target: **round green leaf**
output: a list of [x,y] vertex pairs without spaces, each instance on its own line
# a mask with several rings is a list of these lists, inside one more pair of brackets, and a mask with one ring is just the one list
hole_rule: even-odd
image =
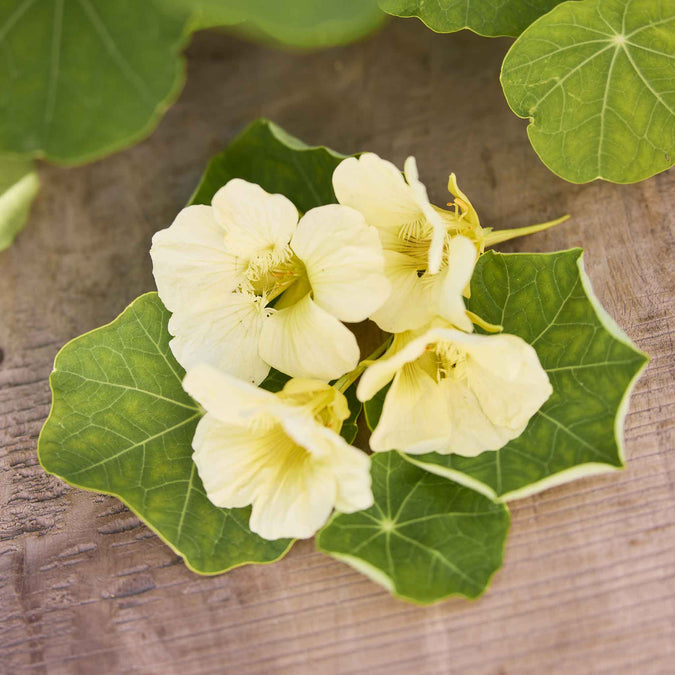
[[368,34],[382,23],[384,16],[378,7],[376,0],[276,0],[179,0],[162,0],[172,5],[195,13],[193,27],[200,28],[222,25],[244,24],[241,29],[252,36],[269,40],[283,45],[308,49],[322,48],[345,44]]
[[29,158],[7,157],[0,157],[0,251],[9,247],[17,234],[23,227],[27,219],[30,208],[39,188],[39,179],[33,163]]
[[224,509],[215,507],[207,498],[192,459],[191,443],[196,425],[203,412],[184,391],[181,384],[184,373],[171,354],[167,326],[169,315],[155,292],[138,297],[114,322],[74,339],[58,353],[50,380],[53,396],[52,411],[41,433],[38,444],[39,459],[45,469],[73,485],[118,497],[186,561],[191,570],[204,574],[215,574],[243,564],[272,562],[283,556],[290,549],[290,540],[266,541],[248,530],[250,509]]
[[[553,394],[531,420],[523,434],[496,452],[485,452],[474,458],[433,453],[406,456],[411,462],[476,489],[487,495],[507,500],[528,495],[576,478],[614,470],[624,465],[623,424],[632,387],[647,362],[647,357],[636,349],[599,304],[583,269],[581,249],[548,254],[501,254],[490,251],[479,258],[471,284],[471,297],[467,307],[489,322],[503,325],[505,332],[517,335],[533,345],[553,385]],[[366,418],[372,429],[379,419],[385,390],[366,404]]]
[[33,155],[68,164],[91,160],[131,144],[149,133],[182,88],[184,65],[179,55],[187,39],[185,27],[187,17],[163,11],[160,0],[7,0],[0,4],[0,35],[4,56],[0,79],[0,151]]
[[387,13],[402,17],[417,17],[433,30],[440,33],[450,33],[464,29],[468,29],[480,35],[489,37],[504,36],[517,36],[535,20],[550,10],[563,0],[493,0],[489,2],[472,0],[379,0],[380,6]]
[[528,135],[537,154],[554,173],[571,182],[582,183],[599,178],[619,183],[637,182],[672,166],[675,144],[675,5],[665,0],[585,0],[581,2],[565,2],[531,25],[512,46],[503,63],[501,81],[509,106],[519,117],[529,118]]
[[501,567],[506,536],[509,528],[509,514],[505,507],[466,487],[418,468],[406,461],[396,452],[373,454],[371,471],[375,503],[370,509],[352,514],[336,514],[318,534],[316,540],[318,549],[349,564],[401,598],[422,604],[432,603],[454,595],[476,598],[483,593],[495,572]]
[[220,154],[211,159],[197,189],[191,199],[190,204],[209,204],[216,191],[232,178],[239,178],[257,183],[269,192],[283,194],[291,200],[302,213],[314,207],[336,202],[332,184],[332,173],[345,156],[323,147],[310,147],[268,120],[258,119],[252,123]]

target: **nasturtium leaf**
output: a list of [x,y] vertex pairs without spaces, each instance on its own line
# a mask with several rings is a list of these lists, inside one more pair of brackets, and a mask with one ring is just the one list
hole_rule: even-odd
[[518,116],[531,119],[527,129],[530,140],[539,157],[554,173],[571,182],[581,183],[600,178],[619,183],[638,182],[673,165],[675,149],[675,6],[671,0],[584,0],[563,3],[529,27],[512,46],[503,63],[501,82],[509,105]]
[[192,459],[192,436],[203,411],[184,391],[181,384],[184,373],[169,350],[168,314],[155,292],[138,297],[113,323],[82,335],[66,345],[57,356],[50,380],[53,396],[52,411],[41,433],[38,444],[39,459],[45,469],[75,486],[116,496],[124,502],[197,572],[205,574],[219,573],[243,564],[272,562],[283,556],[291,546],[290,540],[266,541],[248,530],[250,508],[224,509],[216,507],[208,500]]
[[417,17],[433,30],[440,33],[450,33],[464,29],[468,29],[480,35],[489,37],[504,36],[517,36],[535,20],[549,11],[563,0],[383,0],[379,0],[380,8],[390,14],[402,17]]
[[435,602],[455,594],[473,598],[481,595],[502,563],[504,546],[510,519],[506,507],[473,490],[414,466],[396,452],[373,454],[371,470],[375,503],[370,509],[352,514],[335,514],[317,535],[316,542],[318,549],[349,564],[403,599],[424,604]]
[[32,202],[38,191],[39,185],[39,180],[32,161],[26,158],[5,156],[0,158],[0,251],[9,247],[17,234],[23,227],[27,219]]
[[352,444],[356,438],[358,431],[358,420],[361,414],[364,405],[356,398],[356,384],[352,384],[344,393],[347,399],[350,410],[350,417],[343,422],[340,434],[348,443]]
[[249,35],[284,45],[302,48],[322,48],[348,43],[371,32],[382,23],[384,16],[377,4],[376,0],[277,0],[162,0],[173,6],[194,12],[194,28],[204,28],[221,25],[241,24],[243,31]]
[[[531,420],[523,434],[496,452],[485,452],[474,458],[442,454],[406,455],[409,460],[426,469],[451,478],[491,496],[507,500],[528,495],[573,479],[622,468],[624,462],[623,425],[632,386],[647,363],[647,357],[636,349],[597,301],[583,267],[581,249],[549,254],[500,254],[491,251],[480,257],[472,281],[468,308],[490,323],[503,325],[505,332],[517,335],[533,345],[554,389],[553,394]],[[373,428],[379,419],[384,390],[366,405],[367,421]]]
[[186,43],[186,17],[163,11],[160,0],[7,0],[0,5],[0,21],[4,58],[0,73],[0,151],[41,156],[54,161],[69,164],[91,160],[131,144],[149,133],[182,88],[184,66],[179,54]]
[[216,191],[232,178],[239,178],[257,183],[270,193],[280,193],[290,199],[302,213],[314,207],[336,202],[332,186],[332,173],[345,156],[323,147],[311,147],[291,136],[275,124],[265,119],[259,119],[250,124],[224,151],[211,159],[196,191],[191,200],[190,204],[209,204]]

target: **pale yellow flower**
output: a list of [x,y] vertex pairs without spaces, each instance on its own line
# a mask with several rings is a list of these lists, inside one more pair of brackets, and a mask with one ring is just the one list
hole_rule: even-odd
[[341,323],[363,321],[382,304],[389,292],[381,246],[376,232],[356,210],[335,204],[312,209],[300,218],[296,208],[284,195],[268,194],[259,186],[234,178],[216,193],[211,206],[193,205],[182,210],[172,225],[154,235],[151,253],[159,296],[172,314],[169,324],[172,352],[186,370],[199,363],[209,363],[250,382],[260,383],[272,367],[292,376],[331,380],[354,368],[360,356],[354,335]]
[[249,529],[267,539],[310,537],[324,524],[334,509],[347,514],[368,508],[373,504],[369,456],[348,444],[339,434],[343,421],[349,417],[350,411],[344,395],[329,385],[315,380],[291,379],[280,392],[273,394],[206,365],[200,365],[187,372],[183,387],[207,410],[197,427],[193,442],[193,457],[208,497],[216,506],[230,508],[252,505]]
[[[441,210],[430,204],[426,189],[419,179],[415,160],[411,157],[405,162],[404,175],[392,164],[371,153],[364,153],[358,158],[346,158],[336,169],[333,176],[333,186],[339,202],[360,211],[368,223],[377,229],[384,250],[386,274],[392,288],[389,298],[371,317],[383,330],[394,333],[420,328],[440,315],[466,332],[474,328],[464,309],[463,293],[468,286],[479,251],[469,236],[475,227],[465,215],[474,213],[457,208],[455,212]],[[446,298],[446,307],[438,303],[440,297]]]
[[496,450],[521,434],[531,418],[552,393],[552,388],[533,348],[519,337],[507,334],[491,335],[468,334],[450,327],[436,325],[417,332],[408,332],[396,335],[389,350],[364,372],[357,389],[357,397],[363,401],[368,400],[391,381],[391,386],[386,395],[380,420],[370,439],[371,448],[375,451],[399,450],[414,454],[433,452],[474,456],[486,450]]
[[442,209],[430,203],[425,186],[420,182],[415,159],[411,156],[405,162],[403,174],[391,163],[372,153],[364,153],[358,158],[347,158],[338,165],[333,176],[333,185],[338,201],[361,212],[369,224],[377,228],[384,251],[386,276],[391,283],[391,292],[388,299],[371,317],[383,330],[394,333],[421,328],[439,316],[467,333],[473,330],[472,317],[466,313],[463,298],[469,296],[469,283],[477,257],[486,246],[551,227],[566,218],[528,227],[494,232],[481,226],[476,211],[464,193],[459,188],[454,174],[450,175],[448,187],[453,199],[449,209]]

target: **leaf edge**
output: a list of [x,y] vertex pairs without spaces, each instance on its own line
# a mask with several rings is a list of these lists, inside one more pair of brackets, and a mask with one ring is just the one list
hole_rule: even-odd
[[[501,514],[506,517],[506,525],[499,552],[499,563],[488,577],[484,586],[477,594],[472,596],[457,592],[452,592],[435,599],[426,601],[417,599],[399,592],[394,581],[385,573],[364,560],[352,555],[340,553],[336,554],[323,547],[320,541],[323,530],[330,526],[334,519],[342,515],[335,511],[327,522],[315,535],[315,547],[317,551],[348,565],[365,576],[378,585],[386,590],[395,598],[415,606],[426,607],[437,605],[452,598],[460,598],[466,601],[474,602],[480,599],[490,588],[497,573],[503,568],[507,542],[509,537],[512,521],[510,510],[503,501],[493,499],[482,493],[487,497],[497,506],[501,507]],[[403,459],[407,461],[405,455],[399,451],[395,450]],[[461,486],[470,489],[466,484]]]
[[125,312],[143,298],[158,295],[156,291],[149,291],[138,296],[132,301],[111,321],[75,337],[64,344],[56,354],[52,371],[49,378],[50,391],[52,398],[52,403],[49,414],[40,431],[37,442],[37,453],[39,464],[47,474],[55,476],[60,480],[71,486],[91,493],[112,496],[121,502],[172,551],[181,558],[186,567],[191,571],[201,576],[215,576],[249,564],[265,565],[277,562],[287,555],[296,540],[291,539],[288,545],[277,558],[265,561],[244,561],[216,571],[207,571],[201,570],[194,566],[188,557],[180,551],[153,525],[146,520],[125,498],[113,491],[94,489],[70,480],[58,473],[49,469],[45,464],[40,448],[40,443],[47,426],[52,419],[54,412],[54,394],[53,377],[58,370],[57,361],[64,350],[80,340],[92,334],[110,327]]

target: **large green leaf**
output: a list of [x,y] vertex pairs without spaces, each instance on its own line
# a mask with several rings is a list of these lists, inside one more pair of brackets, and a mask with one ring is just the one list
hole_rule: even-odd
[[181,384],[184,373],[171,354],[167,326],[169,314],[154,292],[138,297],[114,322],[73,340],[58,353],[50,380],[53,396],[52,410],[39,438],[38,451],[41,464],[46,470],[79,487],[118,496],[197,572],[207,574],[218,573],[242,564],[271,562],[283,556],[290,547],[290,540],[267,541],[250,532],[247,526],[251,508],[229,510],[215,507],[207,498],[193,462],[191,444],[196,424],[202,413],[197,405],[183,390]]
[[239,178],[257,183],[269,192],[284,194],[303,212],[317,206],[336,202],[332,186],[332,173],[344,156],[323,147],[311,147],[291,136],[275,124],[265,119],[259,119],[250,124],[222,153],[212,158],[190,203],[195,204],[209,204],[216,191],[232,178]]
[[449,480],[420,469],[407,462],[396,451],[373,455],[371,470],[375,503],[370,509],[352,514],[335,514],[329,522],[317,535],[316,544],[320,550],[351,565],[401,598],[424,604],[435,602],[452,595],[461,595],[470,598],[478,597],[486,588],[492,576],[502,564],[504,545],[509,526],[509,514],[505,507],[474,491]]
[[[648,358],[636,349],[598,303],[582,265],[582,250],[574,249],[550,254],[503,254],[488,252],[479,259],[471,284],[472,294],[467,307],[489,322],[503,325],[505,332],[518,335],[535,347],[541,363],[548,374],[555,391],[533,418],[523,434],[496,452],[485,452],[474,458],[432,453],[407,457],[413,462],[429,470],[454,479],[492,496],[507,500],[528,495],[576,478],[621,468],[624,462],[623,424],[632,387]],[[379,418],[384,391],[366,405],[368,423],[374,428]]]
[[324,47],[357,39],[376,28],[384,17],[374,0],[282,0],[74,0],[6,0],[0,4],[0,39],[4,56],[0,70],[0,152],[31,155],[66,164],[86,162],[128,146],[149,134],[181,90],[184,78],[184,64],[181,53],[193,29],[242,23],[244,32],[261,35],[280,43],[302,47]]
[[0,252],[10,246],[15,237],[25,224],[33,200],[39,188],[39,180],[32,161],[24,158],[6,157],[0,157]]
[[581,183],[600,178],[620,183],[640,181],[671,166],[675,152],[675,6],[671,0],[585,0],[581,2],[565,2],[537,21],[520,36],[508,53],[503,64],[501,81],[509,105],[517,115],[530,119],[528,134],[535,151],[551,170],[568,181]]
[[186,17],[162,11],[160,0],[5,0],[0,6],[0,35],[4,55],[0,78],[0,151],[42,156],[63,163],[77,163],[107,154],[138,140],[149,133],[181,89],[184,67],[179,55],[186,42]]
[[493,37],[498,36],[517,36],[535,20],[550,10],[562,0],[459,0],[379,0],[380,7],[387,13],[402,17],[418,17],[431,29],[440,33],[450,33],[464,29],[468,29],[480,35]]
[[250,35],[284,45],[302,48],[323,48],[348,43],[369,33],[382,23],[384,17],[375,0],[275,0],[163,0],[176,7],[194,12],[194,28],[203,28],[221,25],[243,24],[241,28]]

